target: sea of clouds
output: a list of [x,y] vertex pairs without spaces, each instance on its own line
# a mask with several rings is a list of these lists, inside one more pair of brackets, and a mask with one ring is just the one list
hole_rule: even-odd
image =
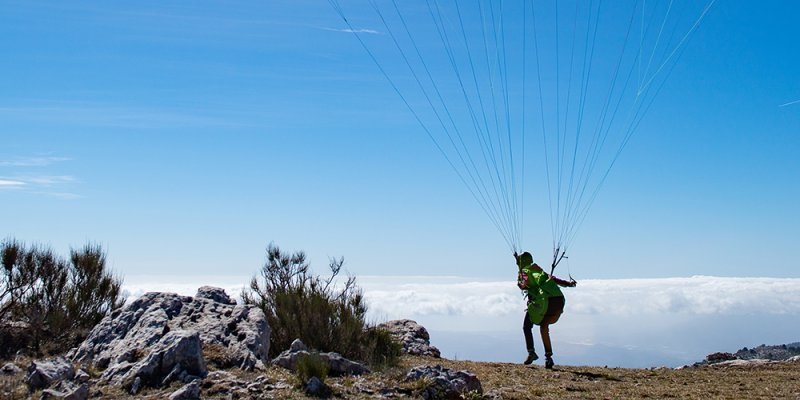
[[[800,279],[711,277],[696,276],[681,278],[594,280],[582,280],[576,288],[566,288],[567,306],[561,320],[551,328],[557,361],[562,363],[635,367],[676,366],[698,361],[711,352],[736,350],[761,344],[780,344],[800,341]],[[369,306],[370,322],[404,318],[415,319],[430,331],[432,344],[440,348],[446,358],[519,362],[525,352],[521,329],[526,301],[513,281],[434,276],[362,276],[357,279]],[[248,284],[249,277],[225,276],[177,277],[128,277],[123,287],[129,301],[148,291],[165,291],[192,296],[200,285],[222,286],[232,297],[238,297]],[[542,352],[538,332],[534,332],[537,349]]]

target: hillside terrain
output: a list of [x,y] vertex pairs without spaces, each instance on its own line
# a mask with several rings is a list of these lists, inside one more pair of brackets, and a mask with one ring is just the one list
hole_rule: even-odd
[[[410,368],[420,365],[440,365],[455,370],[468,370],[480,379],[485,394],[464,395],[468,399],[562,399],[566,398],[601,399],[649,398],[654,399],[800,399],[800,362],[745,363],[740,365],[709,365],[676,369],[663,368],[649,369],[636,369],[557,365],[552,371],[539,366],[525,366],[518,364],[464,361],[404,355],[399,366],[357,377],[328,377],[325,382],[332,388],[332,398],[372,399],[379,398],[419,398],[420,383],[405,381],[405,375]],[[237,369],[210,373],[210,377],[222,376],[226,379],[205,379],[201,385],[201,398],[208,399],[252,398],[257,399],[312,399],[299,388],[297,377],[292,373],[280,367],[270,366],[265,371],[243,372]],[[89,398],[128,399],[161,399],[167,397],[182,385],[177,383],[161,389],[148,389],[135,396],[129,395],[114,387],[95,387]],[[29,394],[25,391],[21,376],[1,378],[2,399],[40,398],[37,393]],[[243,389],[238,388],[231,376],[241,381]]]

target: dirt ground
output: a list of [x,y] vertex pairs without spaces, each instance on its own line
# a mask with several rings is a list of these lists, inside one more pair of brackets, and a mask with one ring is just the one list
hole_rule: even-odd
[[[438,364],[454,370],[466,370],[478,376],[482,384],[484,395],[466,394],[465,399],[700,399],[800,399],[800,362],[791,362],[736,366],[709,366],[678,369],[661,368],[651,369],[636,369],[557,365],[553,370],[547,370],[540,366],[524,366],[520,364],[464,361],[404,356],[399,366],[358,377],[327,377],[326,382],[332,390],[332,398],[350,399],[403,398],[419,398],[421,382],[408,382],[404,379],[407,371],[414,366]],[[271,383],[258,390],[246,392],[229,390],[222,384],[208,380],[203,382],[201,395],[202,399],[309,399],[299,387],[296,375],[279,367],[270,367],[264,371],[243,372],[236,370],[228,370],[244,382],[252,382],[263,375],[262,381]],[[176,384],[166,388],[148,389],[133,397],[116,388],[102,386],[93,380],[89,398],[120,399],[164,399],[182,385]],[[2,378],[0,399],[40,398],[42,393],[26,393],[21,376]]]

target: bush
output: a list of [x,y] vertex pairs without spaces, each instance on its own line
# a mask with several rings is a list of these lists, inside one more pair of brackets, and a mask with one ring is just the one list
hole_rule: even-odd
[[[35,354],[64,352],[81,341],[103,316],[122,305],[124,301],[120,299],[121,280],[114,277],[106,268],[105,254],[99,245],[88,244],[79,250],[71,249],[68,260],[54,254],[51,249],[38,246],[29,247],[15,240],[10,239],[3,242],[0,251],[2,258],[2,275],[0,279],[0,321],[12,321],[25,324],[29,341],[27,346]],[[19,349],[4,349],[6,356]]]
[[325,361],[321,359],[318,353],[309,353],[298,358],[296,368],[296,372],[301,384],[305,384],[311,377],[317,377],[322,382],[324,382],[328,374],[328,366]]
[[274,356],[288,348],[294,339],[300,338],[308,347],[322,351],[335,351],[346,357],[373,364],[386,365],[397,361],[400,351],[399,345],[393,343],[389,334],[369,326],[365,321],[367,307],[361,291],[356,285],[356,278],[349,275],[342,285],[333,285],[344,264],[343,258],[330,260],[331,275],[326,279],[313,275],[302,251],[290,255],[283,253],[277,246],[270,244],[267,249],[267,260],[260,272],[261,282],[255,277],[251,280],[250,289],[242,294],[243,302],[260,307],[266,315],[271,328],[270,357]]

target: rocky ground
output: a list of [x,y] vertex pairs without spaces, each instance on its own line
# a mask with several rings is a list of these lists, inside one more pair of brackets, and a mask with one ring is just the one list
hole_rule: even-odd
[[[774,349],[760,348],[757,354],[785,355],[784,360],[744,359],[732,353],[716,353],[693,365],[680,368],[631,369],[557,365],[553,370],[519,364],[477,362],[441,359],[439,350],[432,346],[425,328],[409,320],[388,321],[384,325],[402,345],[405,353],[396,367],[370,367],[347,359],[336,353],[316,353],[298,340],[276,358],[267,358],[270,329],[259,309],[237,304],[220,289],[204,287],[193,297],[162,293],[148,294],[103,320],[80,346],[62,357],[37,360],[20,358],[0,364],[0,399],[55,398],[74,400],[90,399],[307,399],[311,398],[376,399],[386,398],[543,399],[579,398],[583,399],[666,398],[693,399],[800,399],[800,356],[789,357],[794,350],[780,353],[786,346]],[[311,356],[326,364],[330,376],[322,380],[314,378],[301,381],[296,366]]]
[[[423,398],[425,384],[419,381],[408,381],[406,377],[409,370],[419,365],[438,365],[455,371],[468,370],[480,380],[483,394],[467,393],[461,397],[467,399],[559,399],[570,398],[593,399],[670,399],[800,399],[800,361],[729,363],[682,368],[633,369],[574,366],[557,366],[551,371],[538,366],[528,367],[518,364],[462,361],[407,355],[402,358],[399,366],[359,376],[330,377],[326,379],[332,398],[359,399],[404,398]],[[269,366],[265,370],[246,372],[236,369],[213,371],[197,385],[200,399],[312,399],[292,372],[281,367]],[[162,388],[146,388],[136,395],[132,395],[117,387],[100,385],[97,377],[91,378],[89,398],[120,399],[166,399],[185,385],[180,383],[174,383]],[[42,390],[30,394],[22,380],[25,374],[0,377],[0,399],[42,398]]]

